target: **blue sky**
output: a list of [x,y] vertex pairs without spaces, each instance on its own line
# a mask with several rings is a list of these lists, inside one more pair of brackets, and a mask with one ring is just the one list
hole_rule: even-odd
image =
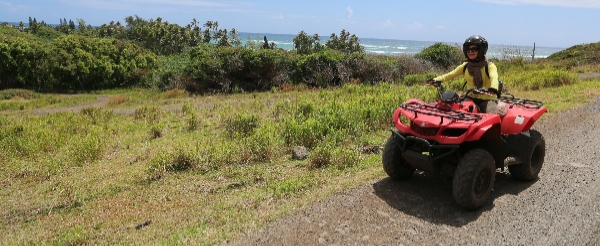
[[161,17],[166,22],[187,25],[194,17],[201,23],[208,21],[218,21],[220,28],[234,28],[240,32],[290,34],[297,34],[301,31],[326,37],[333,33],[339,34],[342,28],[361,38],[374,38],[462,43],[471,34],[481,34],[492,44],[501,45],[517,45],[566,48],[576,45],[600,41],[600,0],[412,0],[408,1],[308,0],[286,1],[264,0],[217,1],[213,0],[198,1],[192,0],[0,0],[0,22],[27,22],[30,16],[47,23],[58,24],[60,19],[74,20],[81,19],[94,26],[116,21],[123,21],[125,17],[137,15],[145,19]]

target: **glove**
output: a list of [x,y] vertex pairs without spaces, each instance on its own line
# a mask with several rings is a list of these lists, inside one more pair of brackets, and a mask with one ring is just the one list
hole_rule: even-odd
[[482,94],[488,94],[488,91],[484,88],[477,88],[473,90],[475,93]]
[[498,90],[494,88],[488,88],[488,90],[490,93],[494,93],[493,94],[498,96],[499,98],[500,96]]
[[432,78],[430,78],[427,80],[427,84],[430,85],[432,85],[436,87],[440,86],[442,82],[441,81],[437,81]]

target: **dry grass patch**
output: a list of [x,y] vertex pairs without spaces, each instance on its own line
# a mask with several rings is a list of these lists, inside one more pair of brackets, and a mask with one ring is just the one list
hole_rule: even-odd
[[129,101],[130,100],[129,96],[117,95],[119,96],[113,96],[109,98],[107,102],[107,106],[112,107],[114,107],[120,105]]
[[188,97],[189,95],[189,93],[187,91],[175,88],[175,89],[168,90],[163,93],[165,99],[170,99]]

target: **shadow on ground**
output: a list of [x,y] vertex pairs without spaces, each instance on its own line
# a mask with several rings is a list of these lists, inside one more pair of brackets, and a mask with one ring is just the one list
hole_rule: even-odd
[[497,172],[494,187],[490,197],[484,207],[473,211],[464,209],[455,203],[452,191],[452,178],[448,177],[440,177],[417,171],[410,179],[403,181],[395,181],[389,178],[385,178],[373,184],[374,194],[383,200],[392,207],[404,213],[435,224],[443,224],[455,227],[460,227],[478,219],[485,212],[494,209],[494,201],[499,198],[507,194],[516,195],[531,186],[536,181],[528,182],[518,181],[505,172]]

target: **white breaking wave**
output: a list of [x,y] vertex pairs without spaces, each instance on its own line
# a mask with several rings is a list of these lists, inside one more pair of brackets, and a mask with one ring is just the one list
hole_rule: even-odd
[[[436,43],[435,41],[396,40],[390,39],[382,39],[360,38],[360,45],[364,48],[366,53],[381,54],[407,54],[411,55],[420,53],[424,49]],[[257,36],[261,37],[266,36],[270,44],[272,42],[276,44],[278,48],[289,50],[294,50],[294,45],[293,40],[296,35],[294,34],[260,34]],[[554,53],[564,50],[564,48],[541,47],[537,46],[535,52],[535,58],[544,58]],[[488,57],[496,57],[503,53],[496,50],[501,49],[505,45],[490,45],[490,50],[488,50]],[[257,35],[256,33],[240,33],[240,37],[244,37],[249,36],[251,40],[257,43],[263,43],[262,39],[258,40],[254,40]],[[527,53],[531,54],[533,47],[525,46],[520,46],[517,48],[521,49],[521,53]],[[319,43],[325,45],[328,39],[327,37],[322,37]],[[454,45],[457,43],[451,42],[445,42],[446,44]],[[243,43],[247,40],[242,39]]]

